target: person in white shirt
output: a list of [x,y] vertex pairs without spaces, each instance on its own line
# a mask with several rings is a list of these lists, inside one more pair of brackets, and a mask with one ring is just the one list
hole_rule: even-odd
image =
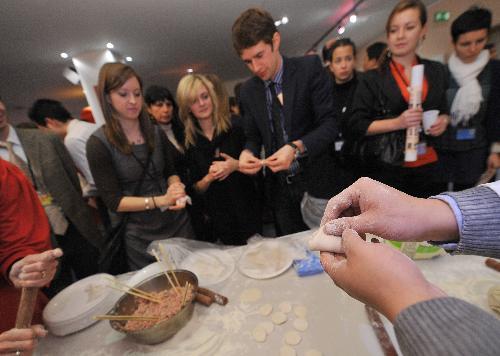
[[53,132],[64,140],[64,144],[70,155],[80,175],[84,179],[80,179],[84,198],[88,198],[96,196],[97,192],[92,175],[90,171],[86,155],[86,144],[88,139],[91,135],[99,126],[99,125],[89,123],[78,119],[74,119],[67,109],[63,106],[61,102],[49,99],[38,99],[31,107],[28,114],[30,119],[37,124],[40,129]]

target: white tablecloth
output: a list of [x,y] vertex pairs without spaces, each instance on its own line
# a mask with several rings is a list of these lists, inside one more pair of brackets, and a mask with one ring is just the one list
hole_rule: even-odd
[[[101,321],[84,330],[64,337],[48,336],[39,343],[37,354],[44,355],[176,355],[227,355],[279,355],[285,333],[293,329],[294,312],[288,314],[289,320],[284,324],[276,327],[263,344],[253,341],[252,331],[257,324],[270,319],[259,314],[258,309],[261,305],[271,303],[276,311],[280,303],[286,301],[307,307],[308,330],[301,332],[302,341],[294,347],[298,355],[304,355],[308,349],[316,349],[327,355],[384,355],[367,319],[363,305],[336,287],[326,273],[305,277],[298,277],[293,267],[278,277],[266,280],[255,280],[245,277],[236,269],[229,279],[212,288],[229,298],[229,304],[223,307],[215,304],[208,308],[197,303],[193,317],[188,324],[172,338],[158,345],[144,345],[138,344],[112,329],[107,321]],[[427,278],[450,294],[464,299],[488,311],[486,291],[493,285],[500,283],[500,274],[486,267],[482,257],[470,256],[442,256],[435,259],[417,262]],[[255,303],[243,304],[240,300],[241,293],[250,288],[257,288],[262,291],[262,298]],[[289,241],[302,242],[311,232],[304,232],[282,238]],[[392,340],[397,345],[392,326],[383,318]],[[242,251],[240,247],[233,257],[237,260]]]

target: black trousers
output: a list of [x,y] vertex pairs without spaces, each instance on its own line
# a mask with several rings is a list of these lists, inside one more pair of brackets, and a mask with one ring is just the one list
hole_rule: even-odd
[[284,173],[271,174],[265,178],[266,192],[266,197],[272,210],[276,229],[277,236],[281,236],[303,231],[308,230],[308,226],[303,222],[300,205],[304,192],[304,188],[303,175],[301,174],[292,177],[287,180]]

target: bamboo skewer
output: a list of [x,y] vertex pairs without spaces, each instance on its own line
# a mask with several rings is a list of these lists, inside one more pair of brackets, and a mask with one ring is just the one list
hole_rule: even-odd
[[112,285],[106,285],[110,288],[114,289],[139,297],[156,303],[160,303],[160,300],[155,298],[150,297],[143,294],[134,292],[121,287],[117,287]]
[[163,258],[163,260],[167,263],[168,267],[172,272],[171,272],[173,276],[178,287],[180,288],[181,286],[178,280],[176,274],[172,271],[176,270],[175,265],[170,258],[168,254],[164,248],[163,245],[159,244],[160,254]]
[[185,288],[184,294],[181,305],[184,306],[185,304],[186,299],[189,287],[190,287],[190,283],[188,282],[187,281],[184,288]]
[[[180,297],[181,296],[177,288],[172,281],[167,271],[168,270],[163,269],[163,271],[169,282],[171,286],[174,290],[178,297]],[[162,264],[162,263],[160,259],[156,250],[154,250],[152,251],[156,259],[161,266]]]
[[99,315],[93,316],[94,320],[124,320],[145,321],[156,321],[160,319],[158,317],[148,316],[144,316],[124,315],[114,315],[107,314],[103,315]]
[[124,288],[129,288],[127,289],[136,293],[141,294],[152,299],[159,299],[152,294],[137,288],[133,287],[130,286],[124,283],[119,281],[119,280],[107,277],[105,277],[105,278],[114,283],[119,287]]

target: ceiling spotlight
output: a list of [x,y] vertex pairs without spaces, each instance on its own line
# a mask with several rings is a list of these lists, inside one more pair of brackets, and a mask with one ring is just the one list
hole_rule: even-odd
[[287,24],[289,21],[288,17],[284,16],[281,20],[282,25],[283,24]]
[[192,73],[195,71],[191,68],[188,68],[187,71],[188,73]]
[[282,23],[282,21],[280,20],[276,20],[278,21],[274,21],[276,22],[274,23],[276,27],[280,26]]
[[67,59],[69,56],[67,53],[63,52],[61,54],[60,52],[60,57],[64,59]]
[[345,31],[346,30],[344,26],[340,26],[337,31],[339,35],[342,35]]
[[125,57],[125,60],[128,62],[132,62],[133,60],[133,58],[129,56]]
[[106,45],[107,48],[109,49],[113,49],[114,47],[114,45],[110,42],[109,41]]
[[357,19],[357,15],[356,14],[352,14],[349,19],[351,23],[356,23]]

